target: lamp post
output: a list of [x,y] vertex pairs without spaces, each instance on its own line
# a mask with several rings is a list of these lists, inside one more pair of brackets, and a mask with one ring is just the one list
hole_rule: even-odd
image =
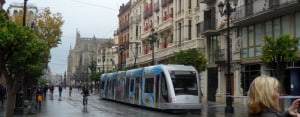
[[123,53],[125,49],[124,50],[124,45],[122,43],[119,47],[120,55],[120,59],[121,59],[120,63],[120,67],[119,70],[123,69],[122,68],[123,62]]
[[153,31],[155,30],[152,28],[151,30],[151,34],[149,36],[149,41],[151,45],[152,53],[152,65],[155,65],[154,54],[154,43],[156,42],[157,38],[156,39],[157,33]]
[[[23,96],[23,87],[24,87],[23,83],[24,85],[23,80],[24,80],[23,77],[23,75],[20,80],[21,81],[16,81],[21,83],[20,84],[21,87],[19,87],[17,93],[16,93],[15,108],[15,114],[23,114],[24,103],[22,102],[24,102],[23,99],[24,101]],[[23,15],[23,25],[25,28],[26,24],[26,17],[27,5],[27,1],[29,0],[24,0]],[[3,4],[5,2],[4,0]]]
[[104,67],[105,69],[104,65],[105,59],[105,55],[102,56],[103,67],[103,71],[102,71],[104,74]]
[[[229,4],[229,0],[226,0],[224,4],[222,1],[221,1],[218,6],[219,7],[219,11],[222,17],[225,16],[227,19],[227,30],[226,28],[227,33],[226,37],[227,45],[227,68],[226,79],[227,83],[226,84],[226,103],[225,112],[228,113],[233,113],[234,111],[232,104],[232,99],[231,94],[232,96],[231,87],[231,80],[230,80],[232,75],[234,75],[231,72],[231,66],[230,62],[231,60],[230,55],[231,57],[230,43],[231,45],[230,36],[230,17],[231,13],[235,11],[236,4],[236,0],[234,0],[234,8],[232,8],[230,2]],[[225,10],[224,8],[225,5]]]
[[26,26],[26,17],[27,5],[27,1],[29,0],[24,0],[24,4],[23,11],[24,12],[23,15],[23,26]]

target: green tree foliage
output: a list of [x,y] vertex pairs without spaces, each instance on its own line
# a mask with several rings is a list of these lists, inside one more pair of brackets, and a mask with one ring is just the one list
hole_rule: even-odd
[[0,71],[0,75],[3,75],[6,80],[7,84],[8,95],[7,108],[6,116],[13,116],[14,112],[15,98],[16,93],[19,83],[20,79],[23,78],[25,73],[29,71],[38,69],[39,64],[43,64],[45,56],[44,51],[48,51],[49,47],[45,41],[41,40],[36,37],[31,29],[27,27],[23,27],[7,19],[7,17],[2,13],[0,16]]
[[173,61],[172,62],[172,63],[177,64],[189,65],[193,66],[200,72],[205,70],[206,68],[206,64],[207,60],[206,60],[204,55],[202,53],[201,54],[199,50],[195,49],[189,49],[187,50],[183,50],[175,53],[175,57]]
[[[285,71],[287,64],[288,63],[293,61],[297,59],[297,51],[298,49],[296,44],[299,42],[299,38],[293,38],[289,36],[291,35],[286,34],[285,35],[281,35],[276,39],[274,39],[270,37],[266,37],[264,38],[265,44],[262,48],[262,55],[261,59],[265,65],[266,64],[269,67],[275,69],[275,78],[276,76],[279,80],[282,86],[283,89],[284,87],[283,82],[285,78]],[[282,89],[281,90],[284,94],[284,90]]]
[[39,78],[38,79],[38,83],[42,85],[46,85],[48,82],[48,80],[44,79],[46,78],[41,77]]
[[95,72],[96,72],[96,70],[97,64],[95,60],[92,60],[89,65],[90,66],[88,66],[92,73]]
[[94,81],[99,81],[100,77],[103,73],[99,72],[93,72],[91,75],[91,80]]

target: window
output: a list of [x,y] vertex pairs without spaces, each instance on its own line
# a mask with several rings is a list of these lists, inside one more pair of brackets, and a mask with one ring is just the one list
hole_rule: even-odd
[[154,78],[146,78],[145,80],[145,84],[144,93],[153,93],[154,82]]
[[201,22],[202,23],[197,23],[196,26],[196,32],[197,30],[196,35],[198,39],[200,37],[202,32],[203,32],[203,23]]
[[255,64],[257,65],[246,65],[242,66],[242,72],[241,81],[242,79],[241,85],[243,89],[243,95],[246,96],[247,94],[247,92],[249,88],[250,84],[255,78],[261,74],[260,72],[260,68],[261,69],[259,64]]
[[274,38],[277,39],[281,33],[280,32],[280,27],[281,29],[280,24],[280,18],[278,18],[274,20]]
[[255,57],[260,56],[262,51],[261,49],[263,37],[262,28],[263,28],[261,24],[257,24],[255,25],[251,25],[242,29],[242,52],[241,54],[242,58]]
[[173,86],[175,91],[175,95],[198,95],[198,86],[197,81],[196,72],[190,71],[170,71],[170,74]]
[[139,29],[138,31],[138,26],[136,26],[136,30],[135,34],[136,32],[136,37],[138,37],[138,33]]
[[248,42],[247,37],[248,39],[247,34],[247,29],[245,26],[242,30],[242,58],[247,58],[248,56],[248,52],[247,48]]
[[290,29],[290,15],[285,15],[287,16],[283,16],[282,19],[282,34],[289,34],[291,32]]
[[134,80],[132,78],[130,81],[130,92],[133,92],[134,90],[134,85],[135,87],[134,83]]
[[[222,57],[224,57],[224,54],[223,56],[218,54],[222,54],[220,47],[220,41],[219,36],[212,36],[208,38],[208,42],[207,43],[209,50],[208,48],[209,52],[209,61],[207,62],[212,63],[214,63],[216,59],[216,57],[220,57],[221,59],[217,59],[220,60],[222,59],[221,56]],[[219,52],[221,53],[216,53]]]
[[101,89],[104,89],[105,81],[102,81],[101,85]]
[[272,25],[272,21],[267,21],[266,24],[266,29],[265,27],[266,31],[266,36],[272,37],[272,32],[273,26]]
[[261,48],[262,44],[263,36],[262,25],[260,24],[256,24],[255,27],[255,46],[256,44],[255,52],[255,56],[260,56],[262,51],[261,49],[263,48]]
[[191,38],[192,34],[192,24],[191,26],[192,21],[190,19],[188,22],[188,40],[191,40],[192,36]]

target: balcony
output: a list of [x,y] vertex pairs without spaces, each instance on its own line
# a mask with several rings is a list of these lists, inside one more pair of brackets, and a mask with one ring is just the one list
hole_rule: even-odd
[[203,3],[209,3],[217,1],[215,0],[201,0],[198,2]]
[[162,0],[161,3],[161,7],[165,7],[169,4],[173,2],[173,0]]
[[157,32],[162,32],[160,31],[166,30],[171,28],[172,30],[173,24],[173,19],[169,19],[165,21],[157,26]]
[[157,3],[154,3],[154,8],[155,12],[157,12],[161,9],[160,8],[158,1]]
[[246,25],[253,24],[257,22],[266,21],[264,20],[272,19],[277,17],[295,12],[300,10],[299,8],[300,6],[299,0],[271,0],[266,1],[262,0],[258,0],[254,1],[252,3],[246,4],[237,8],[235,14],[235,18],[236,20],[234,21],[235,25],[241,26]]
[[203,32],[202,34],[207,36],[208,35],[215,35],[217,31],[216,30],[216,20],[215,15],[216,17],[215,8],[212,8],[212,9],[205,11],[204,12],[204,23]]
[[136,15],[132,17],[132,19],[131,24],[135,24],[141,22],[141,14],[137,15]]
[[226,59],[225,58],[225,49],[218,49],[217,51],[216,49],[215,56],[215,62],[218,63],[224,63]]
[[[155,58],[163,59],[170,56],[173,56],[174,52],[179,52],[181,50],[185,50],[193,48],[197,48],[204,49],[204,39],[197,38],[199,39],[196,39],[185,41],[179,46],[173,43],[170,43],[167,48],[162,49],[158,50],[155,50]],[[150,48],[147,52],[147,54],[141,55],[138,57],[136,62],[139,63],[144,63],[148,62],[152,60],[152,51]],[[128,63],[133,63],[134,61],[134,57],[126,59],[127,64]],[[146,52],[145,50],[144,52]]]
[[124,22],[124,23],[120,25],[120,32],[122,32],[129,28],[129,23],[128,22]]
[[153,11],[153,6],[150,4],[145,4],[144,14],[143,18],[146,19],[150,17],[151,15],[152,17]]

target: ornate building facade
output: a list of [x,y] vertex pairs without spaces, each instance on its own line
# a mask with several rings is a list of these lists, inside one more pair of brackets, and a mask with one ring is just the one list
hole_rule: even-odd
[[[126,67],[131,69],[134,64],[138,66],[146,66],[152,64],[151,32],[152,28],[156,34],[155,38],[154,47],[155,63],[160,64],[167,63],[168,60],[171,59],[175,52],[192,48],[196,48],[206,56],[207,61],[207,69],[201,73],[201,88],[204,94],[205,100],[224,103],[226,102],[226,87],[227,83],[225,75],[227,70],[227,61],[230,61],[230,72],[233,74],[229,80],[232,94],[234,96],[246,96],[249,85],[256,76],[264,74],[271,75],[273,71],[267,68],[260,59],[264,35],[271,36],[275,38],[282,34],[289,34],[293,37],[300,37],[299,0],[276,0],[272,1],[248,0],[229,0],[229,3],[236,9],[231,15],[229,19],[229,27],[226,26],[227,18],[220,15],[219,9],[219,5],[224,0],[131,0],[126,4],[131,4],[129,22],[129,39],[127,43],[129,43],[128,54],[126,58]],[[295,89],[297,87],[300,91],[300,81],[296,79],[296,83],[291,83],[299,76],[299,61],[295,61],[288,66],[286,75],[289,80],[285,81]],[[227,28],[230,28],[230,42],[226,41],[227,32]],[[234,103],[244,103],[246,99],[234,99]],[[227,43],[230,45],[230,53],[227,52]],[[229,55],[231,60],[226,60]],[[286,90],[292,90],[288,86]],[[119,22],[124,19],[119,18]],[[123,25],[118,28],[121,29]]]
[[[81,37],[79,32],[77,30],[76,35],[76,40],[75,45],[73,49],[70,48],[70,51],[68,57],[67,76],[67,85],[71,84],[70,83],[70,79],[75,79],[82,82],[89,82],[89,78],[88,77],[90,73],[91,75],[91,70],[89,66],[91,65],[93,61],[96,62],[96,70],[99,71],[105,68],[101,65],[103,58],[102,59],[102,54],[103,48],[104,48],[108,47],[106,45],[107,43],[112,41],[112,39],[96,38],[95,36],[91,38],[89,38]],[[110,54],[106,54],[107,57]]]

